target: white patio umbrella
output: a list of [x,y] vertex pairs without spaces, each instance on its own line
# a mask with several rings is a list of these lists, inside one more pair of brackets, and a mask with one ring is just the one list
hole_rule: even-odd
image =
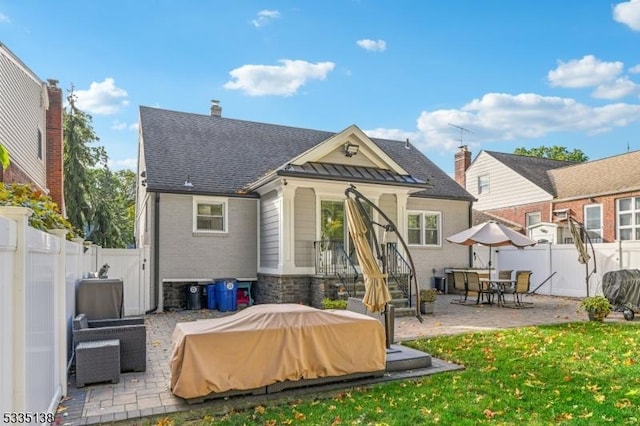
[[465,245],[481,244],[489,247],[489,270],[491,270],[491,248],[501,246],[511,245],[522,248],[528,246],[533,246],[537,242],[495,221],[487,221],[446,238],[447,241],[458,244]]
[[370,312],[379,312],[384,311],[387,303],[392,299],[386,283],[387,274],[382,273],[381,269],[377,262],[367,239],[367,228],[354,199],[347,198],[345,202],[345,212],[347,217],[348,229],[354,243],[359,264],[361,266],[365,281],[365,294],[362,301]]

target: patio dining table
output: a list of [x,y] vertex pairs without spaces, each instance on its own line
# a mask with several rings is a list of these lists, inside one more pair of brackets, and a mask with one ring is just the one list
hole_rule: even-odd
[[480,283],[488,289],[493,289],[497,293],[498,299],[497,306],[504,306],[504,297],[505,289],[511,286],[515,286],[515,281],[511,279],[507,278],[480,278]]

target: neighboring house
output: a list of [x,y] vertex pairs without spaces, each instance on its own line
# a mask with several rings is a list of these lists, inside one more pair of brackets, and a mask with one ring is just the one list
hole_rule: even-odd
[[[257,303],[302,303],[319,306],[336,280],[335,274],[346,270],[338,268],[337,256],[341,250],[354,263],[343,215],[345,190],[352,184],[395,222],[410,247],[420,286],[430,285],[433,274],[444,274],[443,268],[453,266],[469,266],[469,248],[447,243],[444,238],[469,226],[473,197],[408,142],[370,138],[354,125],[336,133],[224,118],[218,103],[213,103],[210,116],[140,107],[140,124],[136,234],[138,246],[150,246],[152,297],[164,306],[186,283],[224,277],[255,279],[254,290]],[[395,238],[378,229],[380,241],[395,242]]]
[[7,183],[30,183],[43,192],[51,196],[64,215],[63,174],[63,117],[62,90],[56,86],[57,80],[49,80],[45,83],[2,43],[0,43],[0,143],[8,149],[11,165],[4,171],[0,170],[0,181]]
[[569,243],[573,241],[567,225],[567,218],[572,218],[583,224],[593,242],[611,242],[617,240],[640,239],[640,175],[637,171],[640,166],[640,151],[632,152],[594,161],[579,163],[488,151],[481,151],[471,163],[471,152],[464,147],[455,155],[456,181],[465,187],[478,200],[473,205],[474,210],[512,223],[514,228],[541,242],[560,243]]

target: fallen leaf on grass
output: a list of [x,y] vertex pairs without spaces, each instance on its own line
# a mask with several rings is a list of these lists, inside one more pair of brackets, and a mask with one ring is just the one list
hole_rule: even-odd
[[496,414],[495,412],[487,408],[487,409],[484,410],[483,413],[486,418],[489,419],[493,418]]

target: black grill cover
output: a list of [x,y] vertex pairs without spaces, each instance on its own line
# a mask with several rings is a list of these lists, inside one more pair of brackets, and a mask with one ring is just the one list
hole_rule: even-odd
[[611,271],[604,274],[602,280],[603,294],[610,302],[613,306],[625,306],[637,310],[640,308],[640,270],[636,269]]

